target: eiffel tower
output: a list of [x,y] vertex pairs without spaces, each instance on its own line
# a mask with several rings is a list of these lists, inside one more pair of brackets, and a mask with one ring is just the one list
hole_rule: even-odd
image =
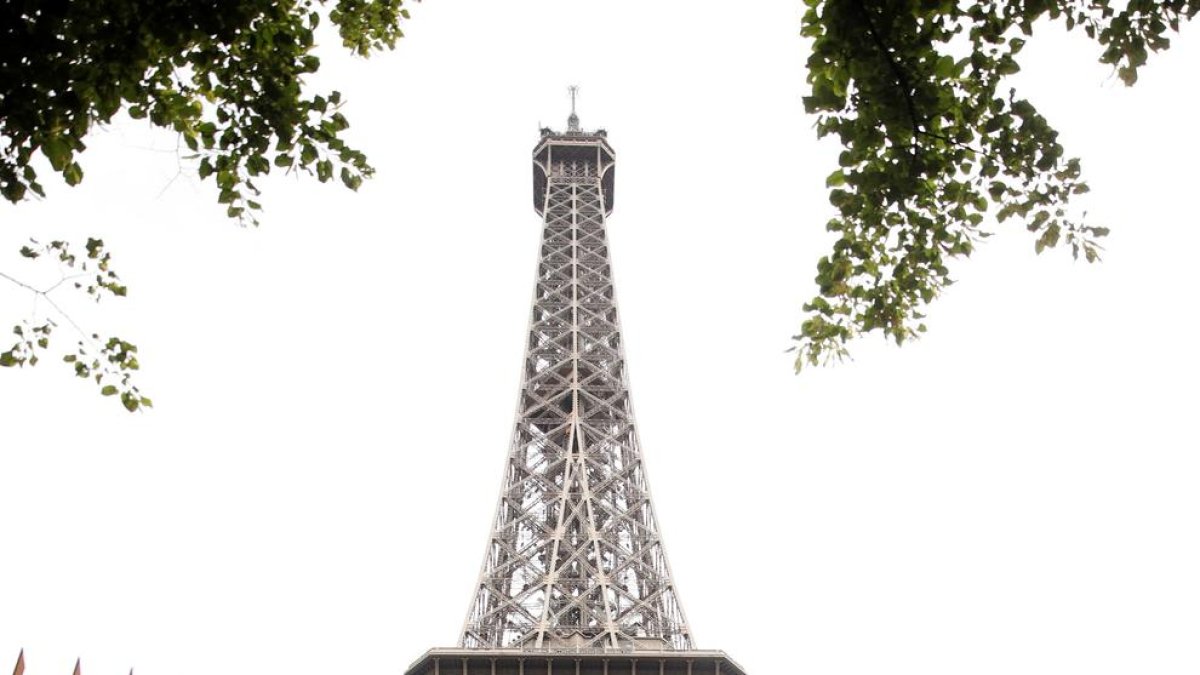
[[632,408],[606,234],[606,218],[613,209],[615,155],[604,130],[583,131],[575,110],[576,89],[571,88],[572,108],[565,133],[544,129],[533,153],[533,203],[544,224],[518,407],[501,495],[476,589],[457,648],[429,650],[408,669],[408,675],[742,675],[745,671],[722,652],[696,649],[668,565],[652,503]]

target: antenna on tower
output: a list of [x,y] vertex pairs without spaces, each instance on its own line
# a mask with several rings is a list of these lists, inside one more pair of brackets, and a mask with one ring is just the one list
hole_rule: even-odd
[[568,119],[568,132],[580,132],[579,119],[576,113],[576,100],[579,87],[576,85],[570,85],[568,89],[571,99],[571,113]]

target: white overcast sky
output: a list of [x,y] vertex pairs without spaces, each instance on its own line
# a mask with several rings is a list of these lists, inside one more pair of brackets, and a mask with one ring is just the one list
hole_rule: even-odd
[[[1,208],[0,250],[14,251],[23,239],[103,235],[131,292],[94,323],[140,344],[142,389],[157,402],[150,414],[129,415],[55,362],[0,377],[0,669],[25,648],[32,675],[66,675],[78,654],[88,675],[233,675],[343,673],[397,675],[428,647],[454,645],[475,583],[507,449],[539,237],[528,159],[540,124],[564,125],[567,84],[580,83],[583,126],[605,126],[619,157],[611,241],[639,424],[660,518],[682,599],[701,647],[725,649],[752,673],[1099,674],[1200,672],[1200,461],[1197,457],[1197,169],[1200,129],[1195,120],[1200,49],[1192,28],[1127,91],[1097,59],[1098,47],[1045,26],[1025,50],[1017,85],[1054,123],[1090,178],[1089,218],[1114,228],[1103,265],[1074,264],[1065,250],[1034,257],[1032,238],[1013,222],[954,272],[960,280],[930,311],[928,338],[899,350],[874,337],[854,345],[855,361],[794,377],[788,348],[829,236],[822,227],[832,213],[823,186],[839,148],[816,140],[803,109],[805,44],[798,38],[800,2],[735,3],[433,0],[417,6],[397,51],[365,61],[345,57],[327,36],[319,85],[338,84],[356,143],[368,150],[379,174],[358,193],[288,177],[267,181],[261,228],[241,229],[224,219],[212,185],[176,159],[174,138],[125,120],[90,137],[83,186],[69,190],[48,177],[50,199]],[[28,299],[0,289],[0,318],[8,325],[30,311]]]

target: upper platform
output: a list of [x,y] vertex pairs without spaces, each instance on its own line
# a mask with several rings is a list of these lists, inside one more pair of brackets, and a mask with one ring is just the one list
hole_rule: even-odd
[[546,186],[550,179],[569,181],[599,180],[603,191],[606,216],[613,210],[615,167],[615,153],[607,140],[607,134],[605,130],[583,131],[578,128],[578,119],[573,112],[568,122],[568,131],[560,133],[544,127],[541,131],[541,138],[533,152],[533,194],[535,211],[544,216]]

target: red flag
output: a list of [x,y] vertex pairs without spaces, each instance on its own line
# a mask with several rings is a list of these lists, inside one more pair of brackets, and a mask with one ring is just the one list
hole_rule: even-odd
[[25,667],[23,653],[23,649],[21,649],[12,675],[23,675]]

